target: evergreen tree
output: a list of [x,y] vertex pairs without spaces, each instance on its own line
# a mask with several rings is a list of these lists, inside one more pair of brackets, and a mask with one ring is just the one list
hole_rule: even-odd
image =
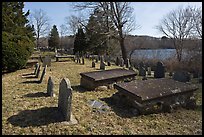
[[61,48],[58,46],[60,46],[60,42],[59,35],[56,25],[53,25],[53,27],[49,35],[48,42],[49,48],[53,49],[57,48]]
[[78,51],[81,55],[83,54],[87,51],[86,40],[85,33],[84,33],[82,28],[78,28],[78,31],[75,38],[74,45],[74,53],[75,55]]
[[27,16],[29,15],[29,11],[26,13],[23,12],[24,4],[23,2],[3,2],[2,5],[2,54],[3,70],[12,71],[19,69],[20,69],[25,66],[26,63],[29,57],[32,53],[34,46],[34,31],[33,26],[29,25],[29,20],[28,22]]

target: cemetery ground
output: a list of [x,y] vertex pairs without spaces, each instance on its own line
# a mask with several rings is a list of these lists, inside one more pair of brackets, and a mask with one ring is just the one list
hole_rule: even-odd
[[[59,135],[66,134],[89,134],[112,134],[116,135],[121,134],[177,134],[202,134],[202,84],[197,82],[194,78],[192,81],[200,87],[196,92],[197,103],[198,107],[194,110],[189,110],[181,108],[171,113],[163,113],[144,115],[134,116],[125,104],[116,104],[111,101],[111,96],[118,91],[115,89],[110,89],[102,91],[89,91],[79,86],[80,82],[80,72],[98,71],[100,62],[96,63],[96,68],[91,68],[91,61],[87,59],[85,61],[85,65],[78,64],[69,59],[62,59],[58,62],[55,62],[55,59],[52,59],[51,67],[47,67],[46,76],[41,84],[33,83],[24,83],[22,82],[36,80],[40,78],[21,78],[22,74],[31,73],[34,71],[34,67],[20,70],[2,75],[2,135],[15,134],[15,135],[32,134],[36,135],[53,134]],[[59,89],[59,82],[65,77],[70,80],[73,91],[72,102],[72,113],[79,123],[75,125],[66,125],[60,121],[60,117],[57,110]],[[90,107],[88,103],[91,100],[96,100],[102,102],[111,108],[103,112],[100,112]],[[46,95],[47,89],[47,81],[49,76],[51,76],[54,83],[54,91],[55,97],[49,97]],[[120,68],[117,66],[113,65],[111,66],[106,66],[106,69]],[[136,76],[137,79],[141,79],[141,77]],[[42,68],[40,74],[42,73]]]

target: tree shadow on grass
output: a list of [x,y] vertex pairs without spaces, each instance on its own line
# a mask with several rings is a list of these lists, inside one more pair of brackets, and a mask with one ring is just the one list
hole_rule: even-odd
[[8,118],[8,122],[15,126],[26,127],[32,126],[36,127],[38,126],[47,125],[52,123],[63,122],[63,117],[61,113],[58,109],[57,107],[45,107],[35,110],[25,110],[20,112],[16,115],[14,115]]
[[48,94],[43,92],[38,92],[36,93],[30,93],[23,96],[25,97],[48,97]]
[[117,115],[123,118],[129,118],[139,116],[134,113],[133,112],[134,108],[130,106],[129,106],[125,103],[121,101],[120,103],[120,101],[116,101],[113,96],[116,96],[115,94],[112,96],[107,98],[98,98],[101,100],[106,102],[108,106],[112,108],[112,109],[116,114]]
[[32,79],[30,78],[39,78],[33,74],[34,75],[24,76],[22,78]]
[[24,76],[35,75],[34,73],[26,73],[24,74],[21,75]]

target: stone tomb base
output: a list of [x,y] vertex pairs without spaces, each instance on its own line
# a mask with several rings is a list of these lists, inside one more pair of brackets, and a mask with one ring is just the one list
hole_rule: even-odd
[[65,121],[61,122],[61,124],[66,125],[73,125],[78,124],[78,121],[76,120],[74,115],[72,113],[71,116],[71,120],[69,121]]
[[196,104],[196,101],[194,97],[194,93],[198,88],[194,85],[176,81],[172,79],[162,78],[158,79],[154,79],[142,81],[141,80],[137,80],[125,83],[119,83],[114,85],[114,86],[118,91],[114,96],[114,98],[117,94],[116,100],[117,99],[134,107],[141,113],[139,114],[144,114],[160,112],[172,112],[174,108],[181,107],[189,108],[191,109],[195,108]]
[[134,79],[137,74],[132,70],[120,69],[113,69],[109,70],[97,71],[92,72],[80,73],[81,77],[80,85],[84,87],[89,90],[93,90],[98,87],[101,86],[106,86],[110,88],[113,87],[113,84],[118,82],[123,81],[127,79]]

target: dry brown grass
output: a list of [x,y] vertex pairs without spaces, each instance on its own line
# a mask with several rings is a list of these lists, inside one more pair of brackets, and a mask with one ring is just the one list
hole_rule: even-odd
[[[202,130],[202,109],[191,110],[181,109],[173,113],[154,114],[137,116],[132,116],[126,107],[122,106],[118,106],[110,103],[110,98],[117,90],[97,91],[99,92],[91,91],[87,91],[79,86],[80,80],[80,72],[96,71],[99,67],[99,63],[97,63],[96,68],[91,68],[91,62],[87,60],[85,65],[76,64],[72,61],[68,60],[64,62],[56,62],[53,59],[52,66],[48,68],[46,77],[41,84],[31,83],[24,83],[22,82],[36,80],[36,78],[31,78],[29,79],[20,77],[23,74],[33,72],[34,68],[24,69],[11,73],[2,76],[2,129],[3,135],[13,134],[22,135],[36,135],[53,134],[58,135],[67,134],[71,135],[80,134],[107,134],[162,134],[201,134]],[[60,80],[65,77],[69,78],[73,88],[72,109],[73,114],[78,121],[77,125],[68,126],[59,121],[57,108],[59,87]],[[105,113],[99,113],[98,111],[94,111],[87,103],[92,99],[99,100],[110,106],[111,109]],[[51,76],[55,84],[54,91],[57,97],[49,97],[45,96],[47,85],[47,81],[48,76]],[[201,105],[202,101],[201,97],[202,88],[200,84],[200,88],[197,92],[198,104]],[[107,69],[115,68],[118,66],[112,66]]]

